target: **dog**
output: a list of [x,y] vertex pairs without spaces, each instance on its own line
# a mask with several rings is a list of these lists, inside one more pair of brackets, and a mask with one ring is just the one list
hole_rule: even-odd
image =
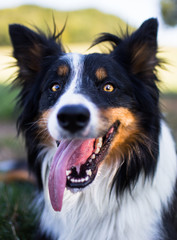
[[68,240],[160,240],[168,240],[177,239],[177,219],[175,215],[177,208],[177,196],[176,192],[177,174],[177,161],[175,145],[172,135],[160,111],[157,67],[161,65],[161,60],[157,58],[158,48],[157,39],[158,21],[154,18],[146,20],[135,32],[120,37],[109,33],[103,33],[99,35],[92,45],[109,42],[111,46],[110,52],[83,55],[76,53],[66,53],[61,41],[62,32],[45,34],[39,30],[34,31],[22,25],[16,24],[10,25],[9,29],[13,50],[13,55],[17,61],[18,75],[13,84],[21,89],[18,99],[18,105],[21,110],[17,123],[18,131],[23,134],[26,144],[29,168],[36,176],[39,188],[39,192],[36,203],[38,209],[42,208],[37,239]]

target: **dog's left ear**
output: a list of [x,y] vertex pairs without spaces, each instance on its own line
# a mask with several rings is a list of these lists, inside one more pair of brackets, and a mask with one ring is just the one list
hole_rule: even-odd
[[114,49],[111,55],[121,64],[133,74],[137,76],[140,80],[141,79],[145,81],[152,80],[152,75],[156,65],[158,64],[158,60],[156,56],[157,50],[157,35],[158,23],[156,19],[152,18],[148,20],[147,20],[142,24],[138,30],[137,30],[131,35],[122,40]]

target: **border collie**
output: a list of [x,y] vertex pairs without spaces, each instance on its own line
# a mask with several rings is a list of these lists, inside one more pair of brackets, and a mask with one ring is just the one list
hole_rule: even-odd
[[21,109],[21,113],[17,123],[18,129],[24,136],[27,150],[29,166],[37,178],[40,191],[37,202],[42,206],[38,239],[67,240],[168,240],[177,239],[176,225],[177,220],[175,214],[177,207],[176,199],[177,163],[175,145],[169,129],[162,117],[159,108],[159,91],[157,86],[158,80],[155,69],[160,65],[160,61],[157,57],[157,32],[158,24],[156,19],[148,19],[134,32],[121,38],[109,33],[103,33],[94,41],[93,45],[108,41],[112,47],[109,53],[96,53],[85,55],[74,53],[66,53],[61,42],[62,32],[46,35],[39,30],[33,31],[22,25],[16,24],[10,25],[10,35],[13,47],[13,55],[16,59],[19,72],[14,84],[21,89],[18,102]]

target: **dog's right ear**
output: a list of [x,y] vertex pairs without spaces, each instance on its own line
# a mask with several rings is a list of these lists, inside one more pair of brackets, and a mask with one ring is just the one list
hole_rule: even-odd
[[[19,78],[24,80],[22,81],[33,81],[33,76],[35,76],[41,69],[42,64],[45,57],[54,56],[59,55],[63,53],[63,49],[61,44],[60,41],[56,42],[57,37],[55,35],[47,37],[46,35],[41,32],[35,32],[24,26],[19,24],[13,24],[9,26],[9,32],[11,40],[13,47],[13,56],[16,58],[18,67],[19,67]],[[59,33],[58,36],[60,35]]]

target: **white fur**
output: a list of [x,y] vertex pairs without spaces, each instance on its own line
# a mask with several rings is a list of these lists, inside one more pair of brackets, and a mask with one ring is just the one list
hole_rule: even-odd
[[89,138],[95,137],[95,132],[98,132],[98,125],[96,124],[98,121],[98,110],[96,106],[85,96],[83,94],[79,93],[80,84],[82,79],[83,67],[84,56],[79,54],[73,54],[67,53],[63,58],[63,60],[68,61],[69,64],[71,69],[71,77],[70,84],[65,91],[53,108],[53,110],[50,117],[49,116],[48,127],[49,131],[51,135],[54,139],[59,140],[63,138],[69,138],[71,135],[71,133],[64,129],[60,127],[58,123],[57,116],[57,114],[61,108],[67,105],[74,105],[81,104],[85,106],[89,111],[91,116],[90,120],[86,128],[81,131],[83,132],[79,132],[79,136],[82,137],[86,137],[84,136],[91,137]]
[[52,156],[52,149],[46,156],[43,162],[42,172],[44,185],[44,192],[45,206],[41,218],[41,229],[44,229],[56,239],[59,240],[130,240],[156,240],[161,229],[161,216],[162,208],[168,208],[168,204],[172,197],[177,176],[177,162],[174,142],[171,136],[170,131],[163,121],[161,124],[161,134],[159,138],[160,144],[160,152],[158,162],[157,170],[153,181],[148,180],[144,182],[144,175],[142,174],[131,194],[127,191],[117,200],[113,189],[111,197],[109,195],[112,180],[116,170],[116,166],[114,165],[108,167],[104,162],[101,167],[94,182],[82,191],[74,193],[66,189],[64,195],[63,206],[61,212],[56,212],[52,209],[49,197],[47,177],[48,173],[47,167],[50,163]]

